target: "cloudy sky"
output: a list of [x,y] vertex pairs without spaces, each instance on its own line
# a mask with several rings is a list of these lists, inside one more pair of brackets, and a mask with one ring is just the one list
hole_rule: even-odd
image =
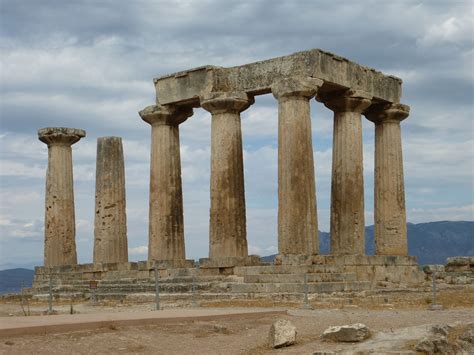
[[[47,146],[37,140],[37,129],[51,125],[85,129],[88,136],[73,147],[78,256],[81,263],[92,259],[96,138],[102,136],[122,136],[125,150],[129,252],[131,260],[146,260],[148,206],[150,126],[140,119],[137,112],[154,101],[153,77],[207,64],[233,66],[313,48],[320,48],[404,79],[402,103],[411,105],[411,116],[402,123],[408,221],[415,223],[439,220],[473,220],[473,160],[474,156],[473,99],[473,3],[469,0],[342,1],[232,0],[159,1],[131,0],[0,0],[1,29],[0,226],[0,266],[42,264],[45,172],[47,164]],[[255,104],[242,114],[249,252],[265,255],[277,252],[277,104],[271,95],[257,97]],[[181,146],[187,258],[206,257],[208,252],[210,137],[210,114],[197,108],[193,117],[181,125]],[[329,231],[332,113],[322,105],[312,100],[312,122],[320,231]],[[373,224],[373,159],[374,143],[373,124],[364,119],[364,149],[366,224]]]

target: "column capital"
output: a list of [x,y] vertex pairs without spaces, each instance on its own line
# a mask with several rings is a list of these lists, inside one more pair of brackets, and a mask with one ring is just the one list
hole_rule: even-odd
[[323,81],[319,79],[315,78],[307,77],[297,77],[293,78],[287,78],[280,80],[276,82],[271,85],[271,90],[274,97],[278,100],[290,97],[303,97],[309,99],[315,95],[319,87],[323,85]]
[[82,138],[86,136],[86,132],[81,129],[70,128],[60,127],[46,127],[38,130],[38,136],[39,140],[48,145],[52,145],[56,144],[61,145],[71,145],[77,142]]
[[384,122],[400,122],[408,117],[410,110],[410,106],[398,103],[380,103],[378,104],[374,104],[368,108],[364,114],[368,120],[372,121],[376,124]]
[[164,125],[178,125],[184,122],[185,120],[193,115],[193,108],[186,106],[171,106],[151,105],[140,111],[139,112],[140,117],[146,122],[153,126]]
[[212,114],[225,113],[231,112],[235,113],[239,113],[245,110],[254,103],[254,98],[249,96],[244,92],[212,92],[200,97],[200,103],[201,107]]
[[372,96],[367,93],[363,91],[356,90],[350,89],[345,90],[333,92],[326,94],[318,94],[317,101],[323,102],[326,107],[335,112],[353,112],[362,113],[371,104]]

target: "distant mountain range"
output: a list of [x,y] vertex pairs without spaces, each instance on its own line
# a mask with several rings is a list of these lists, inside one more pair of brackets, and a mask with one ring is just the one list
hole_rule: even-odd
[[27,269],[21,268],[14,268],[16,269],[0,270],[0,294],[9,293],[15,293],[21,291],[21,287],[31,287],[33,279],[34,274],[34,270]]
[[[447,258],[453,256],[470,256],[474,255],[474,221],[460,221],[458,222],[444,221],[434,222],[416,224],[408,223],[407,227],[409,255],[417,256],[418,263],[422,265],[429,264],[445,264]],[[374,226],[367,226],[365,230],[366,241],[365,248],[367,255],[373,255],[375,250],[374,235]],[[329,254],[330,244],[330,233],[319,231],[320,254]],[[275,254],[262,258],[266,261],[273,261]]]
[[[434,222],[415,224],[407,223],[409,255],[417,256],[419,265],[430,264],[444,264],[449,256],[470,256],[474,255],[474,221],[461,221],[457,222],[443,221],[438,222]],[[13,268],[0,271],[0,294],[11,292],[19,292],[21,288],[21,283],[24,282],[24,287],[30,287],[33,279],[34,271],[23,268]],[[369,226],[365,228],[366,242],[366,255],[374,255],[374,226]],[[326,232],[319,232],[321,254],[328,254],[330,245],[330,234]],[[275,254],[261,258],[267,261],[273,261]]]

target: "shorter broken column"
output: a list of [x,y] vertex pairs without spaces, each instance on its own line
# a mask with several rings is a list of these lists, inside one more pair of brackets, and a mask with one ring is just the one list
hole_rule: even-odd
[[121,137],[100,137],[97,141],[96,182],[95,207],[94,242],[94,255],[93,259],[94,263],[119,263],[128,262],[127,230],[126,221],[125,175],[122,142]]
[[78,129],[57,127],[38,129],[38,136],[39,140],[48,145],[48,166],[46,180],[45,209],[45,232],[44,255],[44,267],[51,267],[77,264],[77,257],[75,239],[75,211],[74,202],[73,179],[72,152],[71,145],[77,142],[87,134],[84,130]]

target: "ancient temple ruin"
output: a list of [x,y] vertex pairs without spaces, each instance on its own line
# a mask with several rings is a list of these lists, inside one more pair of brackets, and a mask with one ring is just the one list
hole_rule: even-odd
[[[401,103],[401,80],[324,51],[316,49],[231,68],[205,66],[155,78],[156,104],[139,111],[140,117],[151,126],[150,194],[149,199],[149,253],[147,262],[127,263],[126,244],[125,196],[121,142],[103,139],[99,140],[97,170],[94,264],[77,265],[74,237],[74,208],[70,146],[86,134],[80,129],[48,128],[39,131],[40,140],[48,144],[49,154],[46,200],[45,267],[36,269],[35,287],[40,288],[48,273],[55,272],[64,285],[74,281],[80,290],[80,282],[96,278],[106,291],[118,280],[141,280],[144,286],[153,283],[151,272],[155,261],[165,278],[193,276],[216,277],[223,290],[239,293],[300,292],[301,275],[309,273],[313,292],[324,292],[372,289],[379,281],[406,284],[419,282],[422,278],[414,258],[407,255],[406,219],[400,122],[409,115],[409,107]],[[278,255],[273,265],[262,263],[259,256],[248,256],[240,112],[252,108],[255,96],[272,93],[278,104]],[[209,257],[200,261],[198,270],[194,269],[194,261],[185,258],[179,129],[198,107],[208,111],[212,117],[211,142]],[[319,255],[318,224],[311,126],[310,101],[313,97],[334,112],[333,149],[330,228],[331,238],[330,255]],[[364,199],[362,123],[363,115],[375,125],[375,256],[364,256]],[[104,213],[108,205],[111,211]]]

